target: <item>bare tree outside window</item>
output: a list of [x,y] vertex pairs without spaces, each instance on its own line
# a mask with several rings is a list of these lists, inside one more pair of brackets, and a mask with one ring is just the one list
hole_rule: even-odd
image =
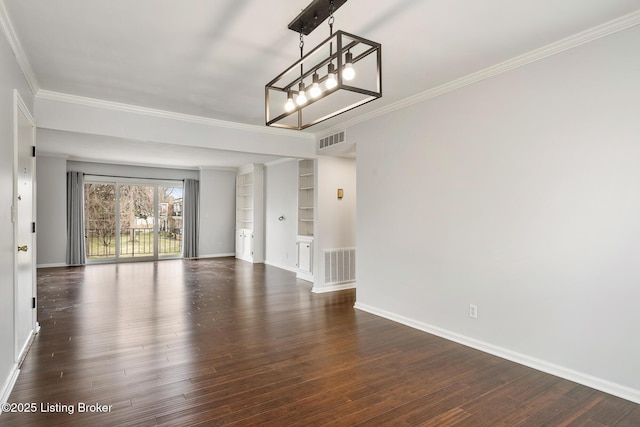
[[108,256],[111,252],[110,248],[115,247],[116,221],[115,209],[116,203],[116,191],[115,184],[101,184],[94,183],[90,184],[85,184],[84,193],[85,219],[85,231],[87,235],[87,243],[93,246],[87,248],[89,254],[94,253],[104,256]]

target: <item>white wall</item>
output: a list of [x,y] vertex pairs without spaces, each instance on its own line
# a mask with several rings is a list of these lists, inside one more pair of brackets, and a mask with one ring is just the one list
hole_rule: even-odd
[[200,221],[199,248],[201,257],[222,256],[233,256],[235,252],[235,184],[236,174],[235,170],[201,169],[200,174]]
[[[298,160],[294,159],[289,160],[276,162],[266,165],[265,170],[265,263],[289,270],[296,270],[297,208]],[[278,220],[282,216],[286,218],[282,221]]]
[[67,220],[66,215],[66,181],[67,161],[63,158],[42,156],[38,155],[36,162],[36,178],[38,187],[37,198],[37,257],[38,267],[55,266],[65,266]]
[[[13,188],[14,130],[14,88],[18,91],[29,110],[33,113],[33,95],[16,61],[3,31],[0,31],[0,183],[0,250],[0,331],[0,401],[6,398],[5,393],[9,391],[10,383],[16,371],[16,367],[14,355],[14,260],[15,252],[14,227],[11,216],[13,202],[15,198]],[[0,29],[4,26],[0,21]]]
[[[314,291],[321,291],[325,281],[322,250],[330,249],[356,247],[356,163],[354,159],[323,156],[318,156],[316,166],[316,195],[314,251]],[[339,200],[337,194],[337,188],[342,188],[344,192],[343,199]],[[358,250],[355,254],[358,258]]]
[[[638,337],[640,289],[640,118],[640,27],[635,27],[348,129],[349,138],[357,143],[358,216],[358,307],[410,324],[640,402],[640,341]],[[478,305],[478,320],[468,318],[469,303]]]

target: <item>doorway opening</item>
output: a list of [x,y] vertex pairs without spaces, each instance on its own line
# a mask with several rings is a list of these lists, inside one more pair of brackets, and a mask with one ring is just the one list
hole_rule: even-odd
[[120,178],[96,177],[87,176],[84,185],[85,241],[88,262],[112,262],[143,261],[182,257],[183,249],[182,241],[183,231],[182,205],[183,199],[183,182],[124,181]]

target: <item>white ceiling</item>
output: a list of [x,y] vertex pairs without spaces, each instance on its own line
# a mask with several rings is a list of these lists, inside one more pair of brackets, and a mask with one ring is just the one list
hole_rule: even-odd
[[[311,0],[0,0],[30,64],[40,89],[252,125],[264,125],[264,85],[299,58],[298,35],[286,28],[288,24]],[[336,12],[335,27],[381,43],[383,47],[383,98],[311,128],[309,132],[318,132],[361,114],[370,112],[560,40],[640,9],[640,0],[350,0]],[[180,146],[180,154],[169,146],[155,150],[153,161],[160,165],[168,155],[174,163],[179,155],[186,165],[203,157],[202,149],[186,150]],[[305,46],[313,47],[328,36],[328,26],[323,24],[305,39]],[[220,165],[232,166],[248,158],[235,158],[229,153],[220,153]],[[109,161],[115,150],[96,150],[97,156],[87,149],[83,155]],[[61,143],[53,152],[63,155],[78,145]]]

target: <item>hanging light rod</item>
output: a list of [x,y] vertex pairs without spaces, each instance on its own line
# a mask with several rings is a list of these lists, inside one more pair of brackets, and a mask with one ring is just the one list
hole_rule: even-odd
[[[313,0],[288,26],[289,29],[297,33],[301,33],[308,36],[312,31],[329,17],[331,13],[331,0]],[[333,0],[333,12],[344,4],[348,0]]]

